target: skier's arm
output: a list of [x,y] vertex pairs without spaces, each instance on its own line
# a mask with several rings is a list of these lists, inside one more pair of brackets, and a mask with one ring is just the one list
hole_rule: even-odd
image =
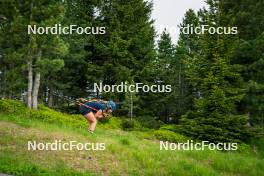
[[102,112],[102,110],[100,110],[96,112],[95,117],[99,119],[102,118],[106,117],[108,114]]

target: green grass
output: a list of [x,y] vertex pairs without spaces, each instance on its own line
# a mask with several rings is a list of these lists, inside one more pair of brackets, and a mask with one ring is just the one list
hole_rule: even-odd
[[[0,142],[1,146],[0,155],[0,171],[4,173],[8,173],[16,175],[25,175],[29,174],[38,175],[55,175],[55,173],[62,175],[89,175],[93,174],[128,175],[263,175],[264,159],[248,154],[246,155],[238,153],[210,151],[160,151],[158,141],[152,140],[147,140],[132,133],[119,130],[98,128],[95,136],[88,135],[84,129],[73,128],[56,124],[51,124],[37,120],[19,118],[15,119],[11,116],[5,115],[0,115],[1,137]],[[93,142],[106,142],[106,151],[83,152],[51,151],[46,152],[42,151],[35,152],[31,151],[27,151],[26,146],[28,140],[47,141],[51,141],[55,139],[61,139],[66,141],[75,140],[82,142],[86,141]],[[92,161],[87,160],[87,157],[91,157]]]
[[[6,173],[14,175],[141,175],[167,175],[202,176],[221,175],[225,176],[240,175],[255,176],[264,175],[264,166],[263,151],[264,142],[258,141],[261,151],[241,153],[237,152],[201,151],[160,151],[159,146],[159,141],[155,139],[152,131],[143,132],[137,131],[123,131],[118,128],[119,122],[113,120],[114,129],[108,124],[100,124],[96,130],[96,135],[91,135],[86,132],[86,124],[85,120],[81,118],[60,113],[54,112],[55,116],[51,115],[53,110],[44,109],[33,113],[38,113],[37,118],[29,115],[25,108],[25,112],[21,111],[19,113],[13,112],[4,113],[0,114],[0,173]],[[106,143],[106,149],[102,151],[27,151],[27,142],[30,140],[35,140],[39,142],[50,142],[57,139],[65,142],[75,140],[82,143],[89,142]],[[50,120],[45,120],[41,111],[45,111],[45,116]],[[56,118],[63,118],[63,120],[56,120]]]

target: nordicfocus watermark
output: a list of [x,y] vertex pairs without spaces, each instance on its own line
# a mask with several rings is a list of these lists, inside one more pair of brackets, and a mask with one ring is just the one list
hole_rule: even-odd
[[194,141],[193,140],[189,140],[184,143],[169,143],[168,141],[164,142],[165,141],[160,141],[160,150],[203,150],[207,149],[211,150],[228,151],[234,151],[238,149],[237,143],[211,143],[208,141],[203,141],[200,143],[194,143]]
[[193,26],[193,24],[188,24],[187,26],[179,28],[183,34],[207,34],[205,33],[213,34],[217,34],[222,35],[220,34],[229,35],[234,35],[238,33],[238,31],[237,27],[215,27],[207,25],[203,25],[196,27]]
[[50,142],[46,143],[33,141],[28,141],[28,143],[27,147],[29,151],[43,150],[48,151],[53,151],[60,150],[58,151],[65,150],[65,151],[72,150],[80,150],[97,151],[101,151],[106,149],[105,143],[80,143],[76,141],[63,142],[60,140],[55,140],[54,142]]
[[59,34],[63,34],[67,35],[72,34],[79,34],[96,35],[105,34],[106,32],[106,27],[92,27],[94,26],[82,27],[74,24],[67,26],[63,26],[60,24],[56,24],[53,26],[48,26],[46,27],[34,25],[28,25],[27,31],[29,35],[32,34],[51,34],[55,35]]
[[234,27],[215,26],[205,25],[195,26],[192,24],[188,24],[185,26],[164,26],[162,25],[158,27],[158,33],[162,33],[164,30],[164,29],[172,35],[178,35],[181,31],[181,33],[186,35],[193,34],[201,35],[205,34],[209,34],[228,35],[233,35],[238,34],[238,28],[233,26]]
[[141,83],[129,84],[126,82],[121,82],[120,84],[116,85],[103,85],[102,81],[101,83],[100,81],[99,85],[96,83],[94,83],[94,91],[97,92],[134,92],[141,92],[139,91],[146,92],[154,92],[154,93],[158,92],[162,93],[171,92],[172,90],[172,89],[171,85],[148,85]]

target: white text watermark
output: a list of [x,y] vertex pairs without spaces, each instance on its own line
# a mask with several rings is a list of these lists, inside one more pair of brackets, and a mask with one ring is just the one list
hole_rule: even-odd
[[46,26],[28,25],[28,34],[41,34],[39,35],[45,34],[49,34],[58,35],[63,34],[67,35],[72,34],[79,34],[96,35],[105,34],[106,32],[106,28],[104,27],[92,27],[94,26],[82,27],[74,24],[67,26],[63,26],[60,24],[56,24],[53,26]]
[[128,84],[127,82],[121,82],[120,84],[116,85],[103,85],[102,81],[101,83],[100,81],[99,85],[96,83],[94,83],[94,91],[97,92],[120,92],[141,92],[139,91],[146,92],[152,92],[156,93],[160,92],[162,93],[167,92],[171,92],[172,90],[172,89],[171,85],[148,85],[141,83]]
[[96,151],[105,150],[106,148],[105,143],[82,143],[75,141],[63,142],[60,140],[56,140],[52,142],[46,142],[28,141],[27,148],[29,150],[35,151],[38,150],[53,151],[60,150],[58,151],[63,150],[67,151],[70,150],[89,150]]
[[162,25],[158,27],[158,33],[162,34],[161,33],[166,29],[166,31],[172,35],[178,35],[180,32],[185,35],[194,34],[201,35],[205,34],[209,34],[214,35],[212,34],[225,35],[233,35],[238,34],[238,28],[236,27],[215,26],[205,25],[201,25],[195,26],[192,24],[188,24],[185,26],[164,26]]
[[228,151],[234,151],[238,149],[237,143],[211,143],[208,141],[203,141],[199,143],[194,143],[194,141],[193,140],[189,140],[184,143],[171,143],[167,141],[160,141],[160,150],[203,150],[207,149],[211,150]]

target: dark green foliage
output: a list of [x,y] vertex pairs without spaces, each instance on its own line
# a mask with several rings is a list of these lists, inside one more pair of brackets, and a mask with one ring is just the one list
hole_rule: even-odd
[[123,130],[130,130],[134,128],[135,126],[135,121],[133,120],[126,119],[125,121],[124,119],[121,125]]
[[133,119],[124,119],[123,121],[122,119],[121,128],[124,130],[128,130],[126,131],[135,130],[142,130],[142,126],[141,125],[137,120]]
[[183,118],[181,122],[182,126],[180,126],[182,132],[197,139],[202,140],[206,140],[214,142],[236,142],[247,141],[251,138],[254,133],[251,133],[247,124],[247,117],[242,115],[233,115],[227,116],[219,114],[213,113],[209,115],[204,115],[197,113],[192,113],[190,112],[183,116]]
[[156,129],[158,129],[165,123],[160,120],[158,120],[152,116],[144,115],[146,116],[140,116],[136,117],[136,119],[139,123],[140,121],[141,126],[145,128]]
[[[264,87],[264,76],[263,69],[264,71],[263,55],[264,47],[263,49],[264,41],[264,37],[263,32],[264,28],[263,21],[264,19],[263,14],[263,10],[264,2],[256,0],[239,2],[231,2],[223,0],[222,5],[222,10],[226,15],[229,20],[231,16],[233,20],[229,21],[230,26],[231,25],[237,26],[239,30],[236,49],[232,58],[232,62],[238,64],[242,67],[241,71],[244,81],[244,86],[246,89],[246,95],[243,100],[239,105],[239,110],[245,113],[249,116],[249,120],[252,125],[261,125],[263,128],[264,114],[263,103]],[[241,6],[246,8],[240,8]],[[230,6],[232,7],[230,10]]]
[[[0,51],[1,59],[0,64],[4,66],[0,70],[3,75],[1,79],[1,85],[3,81],[3,87],[1,90],[2,94],[1,96],[5,98],[17,98],[25,99],[26,91],[31,92],[32,102],[30,100],[28,106],[31,107],[37,108],[37,101],[34,101],[38,98],[39,82],[42,83],[42,78],[48,77],[45,79],[46,85],[52,81],[51,76],[56,74],[64,65],[64,62],[62,57],[66,55],[68,51],[68,46],[59,35],[54,35],[28,34],[28,25],[34,26],[33,25],[45,27],[51,27],[62,22],[65,11],[64,6],[62,1],[49,1],[45,0],[35,1],[27,0],[22,3],[14,1],[3,1],[0,5],[3,10],[0,15],[4,17],[5,20],[1,20],[0,35]],[[27,88],[27,79],[32,81],[28,81],[28,85],[34,85]],[[32,74],[26,74],[31,72]]]
[[[190,82],[195,91],[196,96],[194,100],[194,109],[182,116],[181,123],[181,131],[185,134],[200,140],[208,140],[212,142],[231,141],[247,141],[254,133],[250,133],[250,127],[248,124],[249,116],[243,112],[237,111],[237,104],[239,104],[245,95],[245,90],[243,87],[243,79],[238,65],[232,63],[232,54],[234,53],[236,36],[218,35],[205,34],[197,41],[192,40],[183,37],[179,45],[184,44],[188,47],[190,47],[191,55],[190,51],[185,61],[185,65],[187,78]],[[198,25],[205,24],[212,26],[226,26],[225,17],[218,5],[218,1],[207,1],[210,7],[210,11],[201,11],[198,15],[200,20]],[[185,21],[189,21],[188,19],[193,18],[193,15],[187,15]],[[198,42],[200,49],[196,47]]]
[[145,68],[145,72],[147,72],[147,80],[149,84],[164,85],[171,85],[173,90],[167,93],[156,93],[150,92],[145,95],[142,95],[142,99],[143,99],[145,103],[144,109],[150,110],[154,115],[158,116],[160,120],[167,123],[170,121],[169,118],[174,115],[176,110],[174,101],[173,97],[177,96],[177,90],[175,90],[174,77],[175,77],[173,65],[173,62],[175,50],[174,44],[173,46],[170,35],[164,30],[158,42],[157,55],[155,59],[149,63],[148,67]]

